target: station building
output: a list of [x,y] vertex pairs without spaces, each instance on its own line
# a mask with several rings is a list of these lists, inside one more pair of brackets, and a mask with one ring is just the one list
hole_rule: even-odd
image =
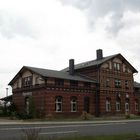
[[12,99],[17,108],[18,113],[29,113],[29,100],[31,97],[34,102],[35,108],[38,115],[42,117],[46,117],[50,114],[56,116],[76,116],[81,115],[83,111],[95,116],[110,115],[123,114],[127,113],[139,115],[140,113],[140,84],[134,81],[133,75],[138,72],[121,54],[117,54],[104,57],[103,54],[103,50],[99,49],[100,50],[96,50],[96,59],[78,64],[74,64],[74,59],[69,59],[69,66],[59,71],[40,68],[25,66],[24,65],[21,69],[9,83],[12,88],[13,96],[12,94]]

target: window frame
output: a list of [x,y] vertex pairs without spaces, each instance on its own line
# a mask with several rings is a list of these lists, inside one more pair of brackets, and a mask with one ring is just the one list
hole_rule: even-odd
[[139,110],[139,103],[136,99],[135,101],[135,111],[138,112]]
[[116,88],[121,88],[121,80],[119,79],[115,79],[114,83]]
[[125,80],[125,88],[129,88],[129,85],[128,82],[129,84],[128,80]]
[[24,87],[28,87],[32,86],[33,82],[33,77],[31,76],[26,77],[22,78],[22,86]]
[[60,96],[56,96],[55,99],[55,112],[62,112],[62,97]]
[[[70,104],[71,105],[71,112],[77,112],[77,98],[76,97],[71,97]],[[74,108],[76,108],[74,109]],[[74,107],[75,106],[75,107]]]
[[125,102],[125,112],[129,112],[130,108],[129,102]]
[[58,86],[64,86],[64,79],[55,78],[55,85]]
[[121,111],[121,101],[116,101],[116,111],[119,112]]
[[110,79],[108,77],[106,80],[106,87],[110,87]]
[[111,100],[110,99],[106,99],[106,112],[111,112]]
[[115,71],[121,71],[121,64],[119,63],[114,62],[113,66]]
[[78,87],[78,81],[72,80],[68,81],[70,82],[70,87]]

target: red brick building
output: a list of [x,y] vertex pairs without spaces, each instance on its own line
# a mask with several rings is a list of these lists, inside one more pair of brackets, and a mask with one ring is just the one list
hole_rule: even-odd
[[56,116],[61,115],[65,116],[68,115],[70,116],[81,115],[83,111],[85,111],[93,115],[98,116],[108,114],[123,114],[126,112],[133,114],[138,114],[140,110],[139,111],[140,91],[140,83],[134,83],[133,74],[138,72],[121,54],[119,54],[103,57],[103,53],[100,49],[96,52],[98,57],[94,60],[74,65],[74,59],[69,60],[69,67],[59,71],[50,70],[38,68],[24,66],[11,81],[8,85],[11,85],[13,90],[13,101],[17,107],[18,112],[24,112],[28,113],[29,102],[29,98],[32,96],[38,116],[43,116],[52,115]]

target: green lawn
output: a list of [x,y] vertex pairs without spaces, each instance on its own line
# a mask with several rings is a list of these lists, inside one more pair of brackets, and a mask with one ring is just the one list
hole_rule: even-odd
[[68,135],[64,137],[61,137],[61,138],[56,135],[54,136],[45,135],[43,136],[40,135],[41,129],[22,129],[21,131],[23,132],[24,136],[20,138],[22,138],[22,140],[140,140],[140,133],[134,134],[135,133],[131,134],[124,134],[112,135],[108,135],[92,136],[88,136],[74,135],[68,136]]
[[85,136],[81,137],[83,136],[68,137],[61,138],[57,139],[55,137],[55,140],[140,140],[140,135],[134,134],[123,134],[119,135],[115,135],[103,136]]

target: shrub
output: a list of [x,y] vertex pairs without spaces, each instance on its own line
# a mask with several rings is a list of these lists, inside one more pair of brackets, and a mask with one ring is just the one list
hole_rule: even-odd
[[39,128],[32,128],[24,129],[23,127],[22,131],[24,135],[26,140],[38,140],[39,138],[39,134],[41,131],[41,129]]
[[90,118],[90,114],[89,114],[85,111],[83,111],[81,117],[83,120],[89,120]]

